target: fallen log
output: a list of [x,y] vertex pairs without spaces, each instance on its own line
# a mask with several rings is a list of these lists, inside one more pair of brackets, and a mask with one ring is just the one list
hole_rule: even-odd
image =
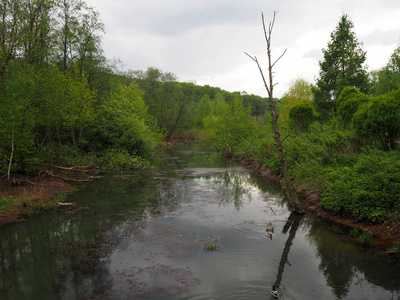
[[86,172],[90,171],[91,170],[98,169],[98,167],[90,165],[84,166],[67,167],[54,165],[39,163],[41,164],[35,164],[37,165],[44,166],[56,169],[71,171]]
[[79,179],[69,178],[62,176],[54,174],[51,172],[47,170],[44,170],[46,171],[42,171],[46,174],[52,177],[58,178],[66,181],[79,182],[90,182],[93,180],[89,179]]

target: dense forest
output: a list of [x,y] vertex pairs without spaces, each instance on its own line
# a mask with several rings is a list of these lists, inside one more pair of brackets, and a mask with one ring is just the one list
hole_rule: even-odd
[[[104,26],[97,12],[80,0],[5,0],[0,3],[0,173],[9,178],[16,174],[32,174],[50,165],[70,166],[97,165],[109,169],[144,166],[155,147],[161,146],[163,141],[181,135],[189,134],[207,138],[217,150],[228,156],[249,160],[278,174],[281,168],[272,133],[268,108],[268,99],[242,92],[228,92],[216,87],[204,86],[179,81],[176,75],[151,67],[146,70],[122,71],[104,57],[101,45]],[[400,134],[400,48],[394,51],[386,66],[379,70],[368,72],[365,66],[366,55],[353,32],[353,25],[347,15],[343,15],[332,33],[330,42],[322,51],[324,56],[320,64],[320,74],[315,84],[298,78],[281,99],[276,99],[279,116],[279,129],[284,137],[285,154],[298,190],[319,190],[322,205],[331,211],[349,214],[361,219],[377,222],[400,219],[400,155],[397,147]]]
[[161,144],[163,139],[193,128],[202,128],[204,118],[219,106],[231,102],[236,98],[253,107],[252,115],[256,117],[265,114],[266,102],[261,97],[228,92],[207,86],[202,87],[189,83],[178,82],[176,75],[153,68],[143,71],[122,72],[103,56],[101,41],[104,27],[97,12],[80,0],[65,0],[53,1],[43,0],[31,1],[7,0],[0,3],[0,11],[2,19],[0,33],[0,138],[2,142],[0,150],[1,173],[28,172],[39,171],[44,164],[75,165],[95,164],[110,168],[118,168],[130,165],[139,166],[146,163],[146,159],[155,147]]

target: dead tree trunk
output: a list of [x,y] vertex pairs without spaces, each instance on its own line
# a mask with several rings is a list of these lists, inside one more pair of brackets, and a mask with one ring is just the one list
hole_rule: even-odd
[[284,179],[283,186],[283,190],[285,195],[288,200],[290,208],[297,213],[303,214],[304,210],[301,205],[298,199],[297,194],[293,186],[292,181],[287,163],[286,163],[283,146],[283,141],[280,134],[277,122],[279,117],[276,112],[275,101],[273,95],[273,91],[275,84],[273,82],[273,69],[275,64],[285,55],[287,48],[278,59],[273,62],[271,54],[271,37],[275,21],[276,13],[278,12],[274,12],[273,18],[269,25],[268,30],[265,25],[264,15],[262,13],[262,22],[267,46],[268,72],[269,80],[265,79],[264,73],[256,56],[252,56],[246,53],[244,53],[256,63],[261,75],[265,87],[269,97],[269,104],[271,117],[271,121],[273,128],[277,150],[279,155],[280,162],[282,167],[282,171]]

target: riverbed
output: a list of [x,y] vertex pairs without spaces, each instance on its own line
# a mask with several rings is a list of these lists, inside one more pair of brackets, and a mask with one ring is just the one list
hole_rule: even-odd
[[65,201],[72,204],[31,218],[24,222],[0,228],[0,299],[271,299],[272,284],[276,286],[280,299],[400,299],[400,267],[392,263],[388,263],[371,249],[356,244],[353,237],[334,225],[316,220],[312,216],[291,214],[283,197],[280,187],[239,164],[223,158],[206,147],[198,144],[183,144],[169,147],[158,152],[152,161],[154,167],[143,172],[108,174],[69,196]]

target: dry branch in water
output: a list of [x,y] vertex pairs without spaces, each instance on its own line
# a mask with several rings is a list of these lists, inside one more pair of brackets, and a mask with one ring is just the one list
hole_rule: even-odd
[[91,182],[91,179],[79,179],[69,178],[53,174],[53,173],[47,170],[46,171],[42,171],[46,174],[52,177],[58,178],[66,181],[79,182]]

